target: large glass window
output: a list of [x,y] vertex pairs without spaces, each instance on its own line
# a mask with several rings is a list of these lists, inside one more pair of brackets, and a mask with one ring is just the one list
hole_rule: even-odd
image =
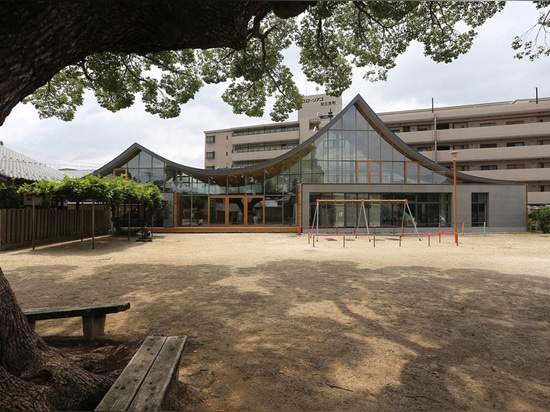
[[385,140],[379,137],[381,149],[380,160],[385,161],[390,161],[394,160],[393,157],[393,153],[394,151],[391,145]]
[[209,223],[213,225],[224,225],[226,221],[226,203],[225,198],[218,198],[210,197],[209,202],[209,214],[208,212],[209,219]]
[[[389,194],[365,193],[310,193],[310,225],[316,226],[318,217],[320,227],[352,227],[365,225],[365,213],[370,228],[399,228],[403,225],[407,227],[413,227],[415,222],[420,227],[428,227],[449,226],[449,194],[444,193],[410,194],[397,193]],[[360,202],[349,203],[337,201],[342,199],[351,200],[366,200],[363,207]],[[324,199],[331,200],[331,202],[320,202],[317,207],[317,199]]]
[[417,162],[406,162],[406,183],[410,184],[414,184],[419,183],[419,166]]
[[369,178],[368,167],[369,163],[366,161],[358,161],[356,164],[356,183],[363,184],[365,184],[369,182]]
[[367,155],[369,159],[374,160],[381,160],[381,139],[378,133],[374,131],[369,131],[368,136],[368,151]]
[[381,166],[381,162],[378,162],[373,161],[369,162],[369,183],[371,183],[376,184],[381,183],[382,176],[381,172],[382,170]]
[[347,112],[343,117],[342,122],[342,129],[345,130],[354,130],[356,129],[356,125],[355,118],[356,110],[357,109],[353,108]]

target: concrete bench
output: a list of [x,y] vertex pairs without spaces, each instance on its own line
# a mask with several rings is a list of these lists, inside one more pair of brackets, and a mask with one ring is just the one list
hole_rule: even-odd
[[95,411],[155,411],[160,410],[168,388],[172,380],[176,378],[182,354],[188,340],[187,336],[180,337],[176,336],[171,337],[149,336],[144,342],[96,408]]
[[125,303],[107,304],[72,307],[58,307],[25,309],[23,311],[32,327],[35,328],[36,321],[43,320],[64,318],[77,317],[82,317],[82,323],[84,338],[87,340],[93,340],[99,336],[104,334],[105,323],[107,314],[115,313],[128,310],[130,307],[130,302]]

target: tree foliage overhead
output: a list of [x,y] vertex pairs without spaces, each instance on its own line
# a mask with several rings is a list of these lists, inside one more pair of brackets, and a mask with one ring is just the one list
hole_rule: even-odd
[[[292,44],[299,47],[301,68],[310,81],[324,86],[328,95],[339,95],[350,86],[353,67],[364,68],[366,80],[385,80],[389,70],[395,66],[397,57],[405,52],[412,41],[423,43],[425,55],[437,62],[448,63],[470,50],[476,35],[475,29],[504,8],[505,2],[457,2],[437,1],[415,2],[359,1],[324,1],[320,2],[240,2],[250,17],[243,16],[243,36],[239,43],[231,43],[221,47],[204,43],[204,47],[173,50],[127,51],[113,52],[112,47],[97,53],[84,56],[63,69],[26,100],[34,104],[42,117],[56,116],[64,120],[71,120],[78,106],[82,105],[84,90],[93,90],[100,105],[112,111],[130,107],[139,95],[144,103],[146,111],[164,118],[180,116],[180,106],[190,100],[204,84],[227,82],[227,87],[222,99],[232,106],[235,113],[258,116],[263,114],[268,96],[274,97],[275,103],[270,115],[274,121],[281,121],[301,106],[301,96],[293,81],[291,71],[284,61],[284,53]],[[232,2],[204,2],[212,7]],[[209,35],[221,30],[212,25],[208,30]]]
[[520,36],[516,36],[512,44],[513,49],[517,51],[515,57],[519,59],[527,58],[532,61],[540,57],[546,57],[550,56],[550,1],[536,1],[535,4],[537,9],[540,11],[538,21],[530,29]]
[[[147,112],[167,119],[181,115],[181,106],[191,100],[204,84],[223,83],[227,86],[221,98],[232,107],[235,113],[257,116],[263,115],[268,97],[275,98],[271,114],[273,121],[281,121],[301,106],[302,99],[284,59],[285,52],[293,45],[299,47],[301,69],[310,81],[324,86],[328,95],[339,95],[350,86],[354,66],[364,70],[364,78],[371,81],[385,80],[397,59],[414,40],[422,43],[425,55],[437,62],[448,63],[470,50],[476,35],[476,29],[504,8],[506,2],[390,1],[246,1],[138,0],[118,2],[68,0],[64,1],[22,2],[11,0],[0,3],[0,41],[6,44],[0,48],[0,58],[5,57],[4,74],[0,67],[0,126],[15,104],[25,98],[37,108],[41,117],[57,117],[66,121],[72,120],[77,109],[83,104],[85,90],[92,90],[100,106],[112,111],[128,108],[141,98]],[[535,2],[541,14],[533,28],[516,38],[512,46],[517,52],[516,57],[533,59],[550,54],[550,48],[546,37],[550,23],[550,1]],[[2,76],[16,76],[19,69],[20,90],[3,89]]]

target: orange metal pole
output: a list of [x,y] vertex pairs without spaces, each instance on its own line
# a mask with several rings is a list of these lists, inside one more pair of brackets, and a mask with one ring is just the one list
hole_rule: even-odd
[[454,223],[454,230],[455,242],[458,247],[458,230],[457,223],[458,225],[457,218],[457,196],[456,175],[456,156],[457,155],[453,156],[453,187],[454,191],[453,198],[453,202],[454,204],[453,209],[454,219],[453,217]]

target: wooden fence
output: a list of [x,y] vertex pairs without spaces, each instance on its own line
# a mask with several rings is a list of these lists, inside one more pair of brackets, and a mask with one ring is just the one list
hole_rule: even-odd
[[[79,210],[57,209],[0,209],[0,250],[5,250],[61,241],[107,234],[111,228],[110,213],[105,210]],[[96,215],[92,220],[92,213]]]

